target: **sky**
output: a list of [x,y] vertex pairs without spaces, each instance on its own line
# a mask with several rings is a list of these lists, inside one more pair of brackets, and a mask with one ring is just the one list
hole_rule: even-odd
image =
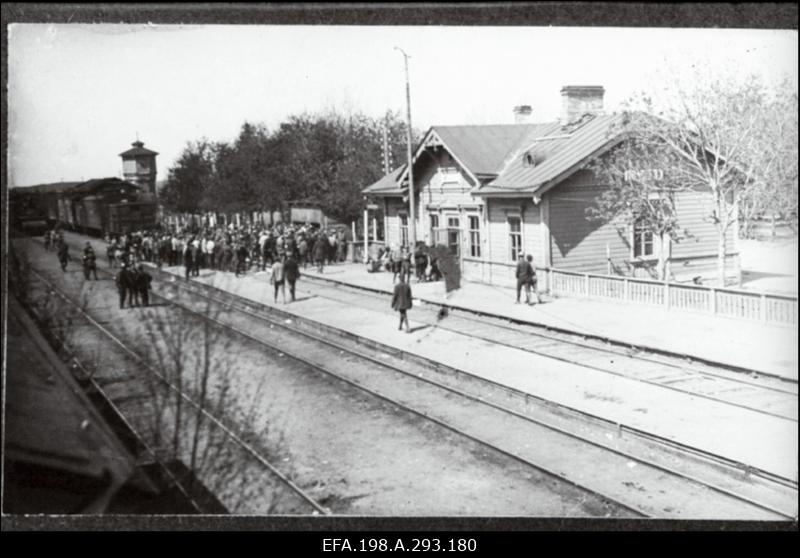
[[619,110],[622,102],[637,91],[657,92],[676,79],[685,79],[693,71],[760,75],[768,85],[788,76],[797,88],[798,31],[728,29],[499,27],[307,26],[11,24],[8,36],[8,184],[18,186],[121,175],[121,154],[137,137],[157,153],[158,180],[162,180],[188,142],[204,137],[216,142],[234,140],[243,122],[262,123],[273,129],[290,116],[304,112],[359,111],[376,118],[388,110],[406,112],[404,59],[397,46],[409,53],[412,125],[423,131],[433,125],[513,123],[513,106],[524,104],[533,106],[532,121],[553,121],[561,108],[560,88],[565,85],[603,85],[606,111]]

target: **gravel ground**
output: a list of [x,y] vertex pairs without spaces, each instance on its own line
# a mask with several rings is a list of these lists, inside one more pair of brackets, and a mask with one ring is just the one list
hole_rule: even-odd
[[[248,416],[252,422],[239,426],[251,436],[264,436],[256,442],[277,458],[291,477],[335,513],[352,515],[541,516],[572,517],[626,515],[581,491],[500,456],[439,427],[291,361],[283,356],[238,339],[220,341],[218,371],[230,371],[229,404],[234,417]],[[84,296],[91,311],[117,331],[141,340],[144,325],[170,313],[161,320],[182,331],[191,331],[192,320],[167,308],[118,310],[112,283],[108,281],[84,284],[77,262],[61,277]],[[27,250],[35,266],[56,269],[55,253],[46,254],[39,244],[27,243]],[[187,335],[183,353],[199,355],[201,335]],[[212,391],[224,384],[216,376]],[[264,510],[243,509],[244,513],[260,513]],[[191,360],[185,363],[190,370]]]

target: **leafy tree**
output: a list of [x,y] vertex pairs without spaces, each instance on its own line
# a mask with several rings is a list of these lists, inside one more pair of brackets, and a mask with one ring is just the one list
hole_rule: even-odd
[[193,213],[199,211],[204,194],[212,184],[215,155],[214,146],[205,138],[193,143],[189,142],[176,163],[169,169],[167,182],[160,193],[161,203],[168,209],[173,211]]
[[345,222],[358,218],[365,204],[361,190],[384,175],[382,160],[383,137],[382,128],[387,126],[391,158],[396,161],[404,160],[405,128],[397,113],[388,113],[381,119],[370,118],[360,113],[343,114],[331,111],[321,115],[305,114],[291,116],[271,133],[262,125],[244,123],[234,143],[210,143],[206,140],[188,146],[180,158],[170,170],[170,177],[162,195],[165,205],[172,210],[191,212],[202,210],[227,212],[272,211],[282,210],[285,202],[302,201],[318,203],[326,214]]

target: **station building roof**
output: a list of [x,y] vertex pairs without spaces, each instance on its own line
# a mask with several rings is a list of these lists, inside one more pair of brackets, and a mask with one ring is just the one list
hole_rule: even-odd
[[[434,144],[443,146],[477,181],[472,193],[477,196],[528,195],[539,192],[559,182],[585,165],[621,138],[621,130],[616,127],[623,120],[620,115],[586,114],[578,121],[565,125],[560,122],[528,124],[447,126],[434,126],[428,131],[415,152],[415,161],[427,146]],[[366,194],[377,196],[395,196],[404,194],[405,164],[362,191]]]

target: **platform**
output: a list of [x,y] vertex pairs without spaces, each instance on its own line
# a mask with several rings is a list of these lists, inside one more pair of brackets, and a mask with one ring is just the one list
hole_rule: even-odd
[[[439,328],[429,327],[414,320],[414,309],[410,311],[412,334],[397,331],[397,318],[384,312],[357,307],[328,298],[316,296],[304,288],[302,278],[298,286],[298,302],[273,304],[273,295],[268,273],[251,273],[237,278],[231,273],[204,270],[193,280],[220,288],[237,295],[362,337],[391,348],[407,351],[573,409],[694,447],[792,479],[797,479],[798,423],[647,384],[631,379],[573,365],[511,347],[493,344]],[[325,269],[324,276],[345,278],[352,267],[341,265]],[[433,296],[438,285],[412,285],[418,297],[426,298],[426,290]],[[546,304],[539,308],[518,307],[515,311],[521,315],[547,309]],[[163,270],[183,278],[183,267],[168,267]],[[497,292],[492,301],[503,301],[509,294],[493,287]],[[461,294],[465,298],[471,294],[466,288]],[[392,276],[383,275],[389,282]]]

